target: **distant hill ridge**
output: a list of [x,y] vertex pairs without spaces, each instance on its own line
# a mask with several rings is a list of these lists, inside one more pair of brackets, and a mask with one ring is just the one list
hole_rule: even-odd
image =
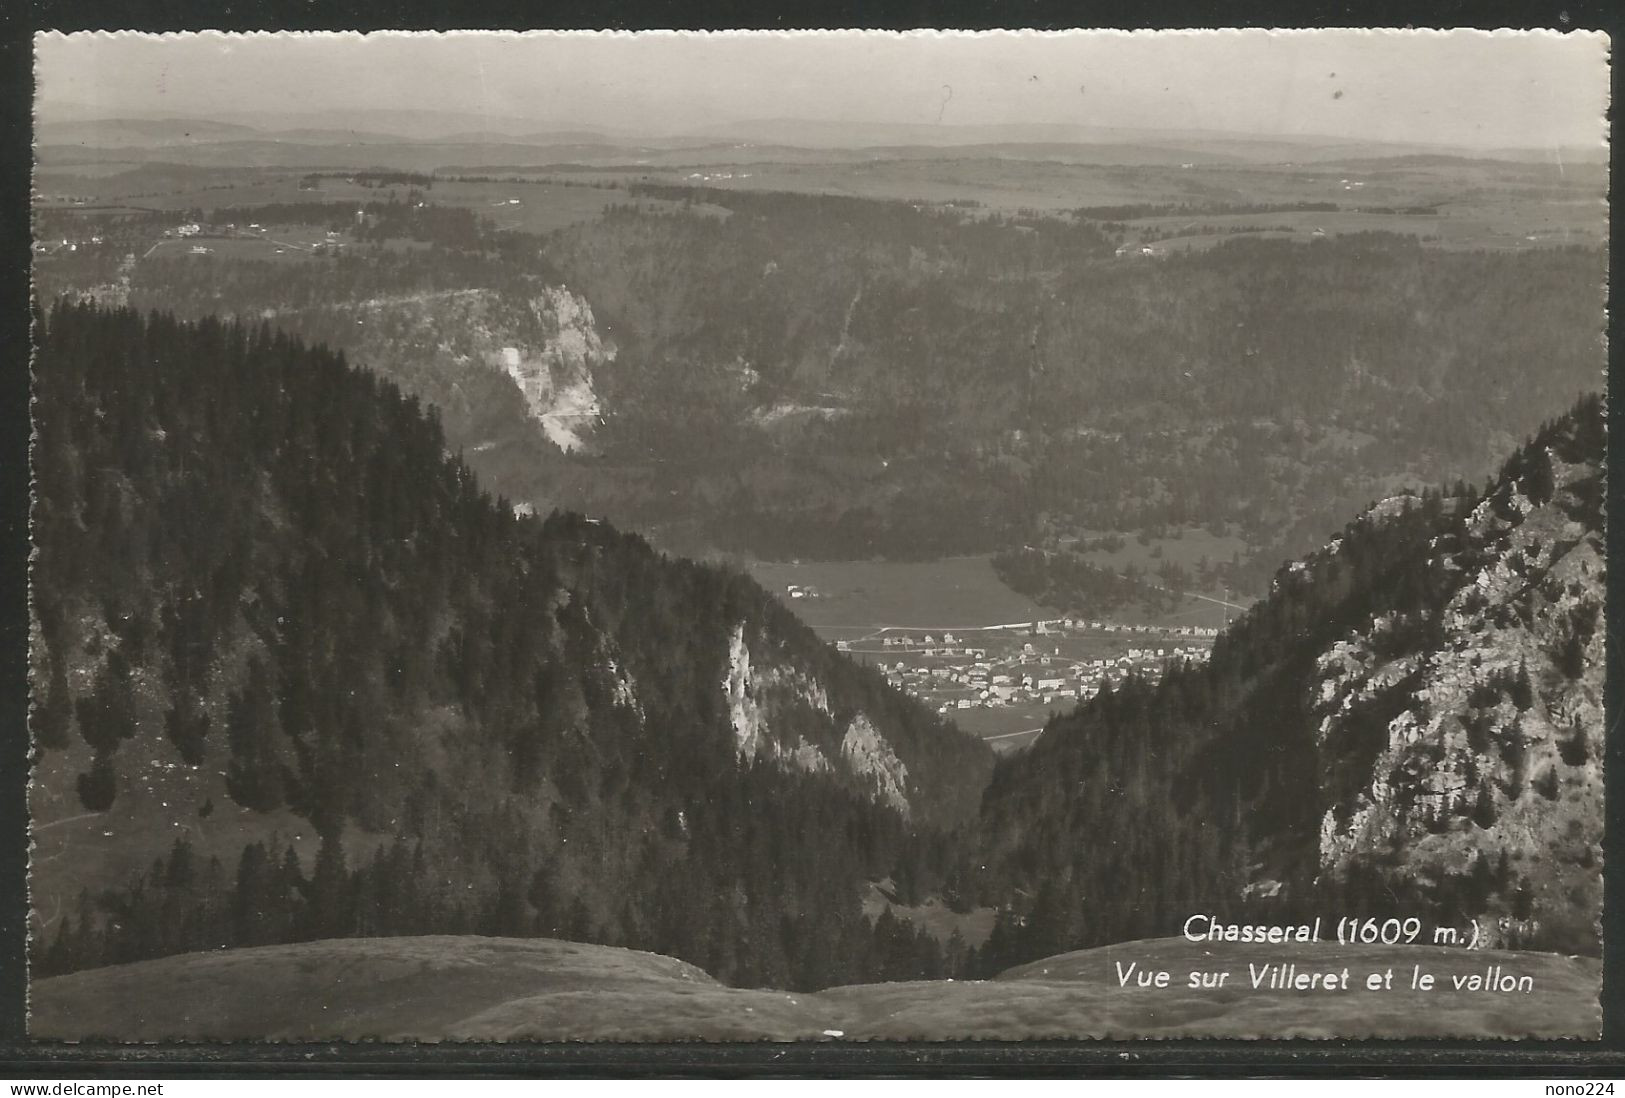
[[547,146],[660,151],[732,145],[748,153],[750,146],[787,151],[908,152],[914,156],[963,155],[977,148],[1000,148],[1041,158],[1066,152],[1093,161],[1175,163],[1192,158],[1210,163],[1303,163],[1416,157],[1604,163],[1607,148],[1487,148],[1370,140],[1326,135],[1280,135],[1222,131],[1142,129],[1060,123],[950,124],[860,122],[808,119],[746,120],[669,133],[644,133],[592,126],[539,126],[532,120],[429,112],[365,111],[207,118],[98,116],[91,110],[52,110],[48,104],[40,112],[35,139],[41,145],[75,145],[130,149],[230,142],[269,142],[289,145],[392,144]]

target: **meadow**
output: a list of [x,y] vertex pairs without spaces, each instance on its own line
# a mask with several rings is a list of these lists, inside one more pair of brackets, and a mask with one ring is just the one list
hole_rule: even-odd
[[[1507,250],[1601,242],[1607,238],[1606,169],[1600,164],[1530,163],[1440,156],[1250,163],[1198,150],[1183,164],[1166,150],[1083,146],[846,151],[782,150],[724,147],[666,152],[652,158],[630,148],[620,163],[598,151],[590,165],[488,167],[468,160],[461,147],[447,147],[437,160],[434,146],[414,147],[412,168],[437,174],[432,200],[481,211],[502,227],[542,233],[597,218],[609,203],[629,201],[625,186],[637,182],[729,189],[824,194],[957,206],[973,215],[1082,211],[1123,226],[1125,241],[1159,240],[1164,251],[1208,248],[1238,232],[1310,241],[1318,229],[1328,235],[1379,230],[1422,238],[1433,247]],[[165,210],[306,200],[361,201],[387,196],[389,190],[348,182],[330,165],[317,191],[299,190],[302,168],[164,164],[116,152],[95,160],[44,147],[36,183],[45,204],[59,203],[61,195]],[[1228,206],[1288,206],[1305,203],[1335,203],[1333,211],[1224,212]],[[383,145],[351,149],[357,170],[390,159]],[[1175,212],[1107,217],[1110,207],[1175,206]],[[338,163],[336,150],[323,149],[321,163]]]
[[177,168],[161,171],[145,166],[83,174],[78,165],[71,169],[42,167],[38,189],[54,197],[41,202],[41,208],[95,210],[61,199],[62,195],[79,196],[95,206],[123,205],[130,209],[175,211],[304,202],[357,203],[404,199],[415,190],[433,204],[468,208],[497,228],[541,234],[599,217],[608,205],[633,203],[650,210],[675,210],[679,203],[658,199],[634,200],[615,185],[591,186],[523,176],[491,180],[437,177],[426,189],[404,184],[368,186],[337,174],[323,174],[313,189],[300,185],[307,173],[280,169],[219,169]]
[[[986,554],[925,561],[860,561],[750,562],[746,566],[752,577],[785,600],[803,620],[828,639],[851,639],[888,627],[953,630],[1032,621],[1055,615],[1006,587],[996,576]],[[789,585],[813,589],[817,596],[791,600],[786,593]]]
[[[1042,607],[1005,586],[994,572],[986,555],[908,562],[857,561],[749,562],[744,568],[827,641],[849,641],[854,659],[872,663],[887,656],[876,634],[885,629],[964,631],[994,626],[1013,626],[1057,617],[1057,610]],[[1052,704],[1017,704],[988,708],[952,709],[947,715],[956,725],[982,738],[1001,753],[1030,745],[1053,712],[1071,711],[1073,701]],[[1165,643],[1135,634],[1094,634],[1042,637],[1039,651],[1059,656],[1057,672],[1070,661],[1118,655],[1133,645]],[[1149,612],[1140,607],[1125,608],[1111,615],[1113,620],[1160,626],[1222,626],[1226,618],[1225,606],[1206,598],[1188,595],[1167,611]],[[1240,542],[1195,531],[1178,540],[1165,539],[1167,558],[1186,563]],[[1156,564],[1150,549],[1129,538],[1123,550],[1099,555],[1118,567],[1132,560],[1143,567]],[[1001,652],[1027,638],[1023,632],[964,635],[961,641]],[[815,594],[791,599],[788,590],[792,585]]]
[[[1600,165],[1535,164],[1439,157],[1304,164],[1162,163],[1080,163],[1057,159],[1002,158],[968,150],[961,155],[804,163],[747,163],[685,167],[592,172],[591,178],[750,190],[783,191],[938,204],[960,204],[974,214],[1084,211],[1090,216],[1122,225],[1125,240],[1161,240],[1164,251],[1210,247],[1239,231],[1308,241],[1317,229],[1328,235],[1376,231],[1419,237],[1435,247],[1508,250],[1606,241],[1605,173]],[[1335,203],[1333,211],[1222,212],[1232,206],[1289,206],[1302,203]],[[1178,212],[1135,217],[1109,214],[1109,207],[1177,206]]]
[[[1162,1037],[1287,1038],[1594,1038],[1601,1033],[1599,962],[1547,954],[1416,946],[1254,945],[1195,944],[1181,938],[1131,942],[1064,954],[1016,968],[988,981],[930,981],[843,986],[815,993],[728,988],[694,966],[655,954],[546,939],[467,937],[336,940],[191,954],[35,981],[29,1032],[34,1039],[191,1040],[641,1040],[1006,1040]],[[1251,987],[1249,965],[1296,964],[1299,971],[1349,973],[1348,990],[1273,990]],[[1450,980],[1498,966],[1515,977],[1529,976],[1532,988],[1515,992],[1457,991]],[[1168,987],[1123,985],[1120,975],[1130,963],[1139,971],[1169,972]],[[1189,987],[1191,972],[1230,973],[1222,988]],[[1413,968],[1436,976],[1434,990],[1410,990]],[[1368,988],[1367,979],[1392,972],[1388,987]]]

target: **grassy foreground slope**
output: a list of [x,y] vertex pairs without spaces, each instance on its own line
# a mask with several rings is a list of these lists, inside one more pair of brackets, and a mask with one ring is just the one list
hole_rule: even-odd
[[[148,1041],[183,1039],[612,1040],[990,1039],[1172,1037],[1595,1037],[1599,1031],[1600,964],[1595,960],[1534,953],[1422,947],[1192,944],[1178,938],[1133,942],[1064,954],[1008,971],[993,981],[936,981],[845,986],[811,994],[726,988],[694,966],[656,954],[545,939],[424,937],[338,940],[192,954],[77,973],[34,983],[30,1027],[34,1038]],[[1270,991],[1251,987],[1248,964],[1297,964],[1299,972],[1350,971],[1349,990]],[[1451,977],[1481,974],[1496,966],[1511,977],[1531,977],[1530,991],[1455,991]],[[1119,986],[1119,965],[1170,972],[1168,988]],[[1190,990],[1189,971],[1231,972],[1222,989]],[[1436,976],[1433,991],[1408,990],[1413,965]],[[1365,976],[1392,968],[1392,990],[1364,990]]]
[[[1267,1038],[1547,1038],[1600,1036],[1601,969],[1598,960],[1530,952],[1411,946],[1340,946],[1333,943],[1286,945],[1192,944],[1178,937],[1129,942],[1058,955],[1009,970],[989,982],[874,985],[829,989],[819,999],[839,1003],[850,995],[861,1012],[853,1031],[874,1039],[987,1039],[1179,1037]],[[1349,972],[1348,990],[1275,991],[1251,985],[1248,965],[1294,965],[1302,973]],[[1496,966],[1512,977],[1530,976],[1533,986],[1527,993],[1457,991],[1451,977],[1469,977]],[[1118,964],[1171,973],[1168,988],[1120,986]],[[1186,985],[1191,971],[1215,973],[1231,972],[1223,988],[1192,990]],[[1408,986],[1413,965],[1437,978],[1434,991],[1411,991]],[[1393,970],[1392,990],[1365,990],[1366,975]]]
[[130,1041],[239,1039],[302,1040],[341,1039],[418,1040],[515,1038],[633,1040],[803,1038],[823,1030],[807,994],[729,989],[693,965],[657,954],[551,939],[427,936],[407,938],[346,939],[197,953],[81,972],[34,983],[29,1031],[36,1039],[109,1037]]

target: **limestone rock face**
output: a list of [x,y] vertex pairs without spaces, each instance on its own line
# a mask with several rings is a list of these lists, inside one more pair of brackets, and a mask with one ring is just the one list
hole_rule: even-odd
[[528,302],[540,339],[528,345],[504,345],[499,349],[500,365],[520,389],[530,415],[538,421],[549,440],[565,452],[583,450],[604,410],[594,387],[593,369],[613,361],[616,351],[599,336],[590,304],[580,295],[566,289],[549,286]]
[[1311,705],[1325,788],[1346,793],[1331,800],[1320,825],[1319,858],[1323,878],[1366,872],[1431,884],[1473,880],[1494,895],[1479,925],[1492,942],[1567,941],[1600,912],[1604,658],[1605,654],[1601,427],[1587,432],[1569,420],[1521,451],[1491,492],[1429,546],[1429,569],[1448,594],[1439,612],[1380,612],[1320,654]]
[[756,652],[767,647],[765,638],[751,636],[744,623],[738,623],[729,637],[727,667],[721,684],[741,763],[765,757],[788,769],[829,773],[847,781],[853,788],[907,816],[911,808],[908,793],[908,768],[871,717],[860,710],[840,721],[832,709],[827,691],[814,674]]

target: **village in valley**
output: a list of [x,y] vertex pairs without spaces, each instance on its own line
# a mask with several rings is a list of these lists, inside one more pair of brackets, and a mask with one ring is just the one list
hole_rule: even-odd
[[1068,708],[1133,675],[1156,682],[1175,663],[1206,661],[1219,628],[1199,626],[1151,626],[1067,617],[941,632],[899,628],[884,628],[866,637],[837,641],[838,650],[879,667],[891,682],[945,715],[967,710],[1024,707]]
[[1116,613],[1049,610],[1011,590],[996,577],[986,557],[965,557],[924,562],[754,562],[751,572],[842,654],[877,669],[888,681],[1001,753],[1028,747],[1053,716],[1068,712],[1110,685],[1114,689],[1131,676],[1155,682],[1180,663],[1204,663],[1229,620],[1246,605],[1203,595],[1185,595],[1176,607],[1159,612],[1125,606]]

